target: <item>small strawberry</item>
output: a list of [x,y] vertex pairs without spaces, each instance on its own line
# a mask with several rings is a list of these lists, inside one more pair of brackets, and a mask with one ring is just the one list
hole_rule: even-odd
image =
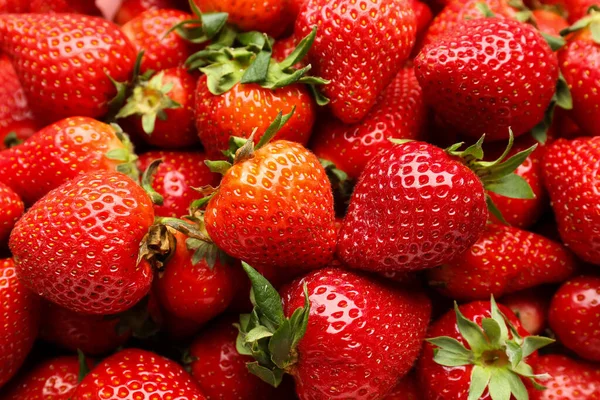
[[34,13],[74,13],[91,15],[96,16],[102,16],[100,9],[96,5],[94,0],[54,0],[50,2],[46,0],[30,0],[30,8],[29,12]]
[[152,202],[144,190],[128,177],[118,172],[99,171],[94,173],[84,174],[56,188],[32,206],[16,225],[11,234],[9,245],[14,256],[19,277],[28,288],[61,306],[80,313],[105,315],[114,314],[129,308],[139,301],[149,291],[152,279],[152,272],[148,259],[136,260],[143,238],[154,221]]
[[534,368],[535,373],[546,373],[550,375],[550,378],[541,382],[547,387],[543,390],[530,390],[529,395],[529,400],[595,400],[600,399],[600,369],[597,364],[593,364],[560,355],[551,354],[549,355],[540,356]]
[[551,343],[551,339],[531,335],[523,328],[514,314],[504,306],[496,304],[492,297],[492,301],[478,301],[459,306],[455,305],[455,310],[448,312],[431,325],[428,333],[431,338],[427,340],[416,370],[420,381],[420,386],[425,399],[448,400],[469,399],[476,400],[527,399],[527,388],[525,382],[531,381],[535,387],[540,388],[536,380],[547,378],[547,374],[534,375],[532,368],[538,359],[536,350]]
[[47,124],[71,116],[103,117],[109,110],[109,102],[118,94],[114,81],[127,81],[132,75],[135,57],[135,49],[117,26],[101,18],[84,16],[76,14],[22,14],[20,15],[0,15],[0,49],[10,57],[29,101],[29,105],[40,121]]
[[409,373],[411,374],[406,375],[398,382],[394,388],[388,395],[384,397],[384,400],[423,400],[423,397],[417,384],[417,380],[413,373]]
[[562,344],[583,358],[593,361],[600,361],[600,320],[597,316],[600,311],[600,278],[593,276],[581,276],[572,279],[563,284],[555,294],[550,305],[549,318],[549,326]]
[[428,272],[429,284],[448,297],[461,301],[482,300],[492,296],[499,297],[505,294],[531,288],[541,284],[562,282],[570,277],[576,269],[576,262],[572,254],[560,244],[533,233],[504,225],[489,224],[481,237],[466,253],[454,261]]
[[557,37],[559,37],[562,30],[568,28],[568,24],[565,18],[559,13],[551,9],[541,8],[532,11],[532,17],[536,24],[539,31],[543,33]]
[[21,366],[32,347],[37,336],[40,318],[40,300],[35,294],[30,292],[17,277],[13,259],[2,259],[0,263],[0,297],[2,301],[0,305],[2,321],[0,328],[0,388],[10,380]]
[[204,400],[205,398],[196,384],[185,370],[173,361],[148,351],[136,349],[125,349],[107,358],[91,370],[80,383],[70,400],[95,400],[116,398],[139,399],[170,399]]
[[394,78],[409,56],[416,37],[416,24],[413,10],[408,0],[373,0],[369,2],[359,2],[347,0],[308,0],[301,9],[296,22],[295,32],[298,37],[306,36],[314,26],[318,26],[318,33],[314,43],[309,52],[309,59],[315,70],[316,75],[331,82],[322,88],[323,93],[331,99],[330,108],[333,114],[344,123],[355,123],[364,118],[375,103],[379,94]]
[[177,0],[123,0],[114,18],[115,23],[119,25],[123,25],[132,20],[146,11],[162,9],[183,9],[180,5],[181,2]]
[[18,219],[20,218],[24,211],[24,204],[18,195],[10,188],[0,182],[0,246],[4,246],[7,242],[10,233]]
[[547,322],[547,317],[550,301],[550,297],[544,288],[539,287],[537,288],[525,290],[507,295],[502,298],[502,303],[507,307],[513,311],[520,321],[523,328],[533,335],[540,334],[546,328]]

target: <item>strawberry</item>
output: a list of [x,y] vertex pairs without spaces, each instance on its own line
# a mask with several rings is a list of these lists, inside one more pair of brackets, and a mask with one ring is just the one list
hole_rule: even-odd
[[285,371],[293,375],[296,385],[296,393],[300,399],[359,398],[383,398],[411,368],[420,351],[431,313],[430,301],[422,292],[401,288],[377,278],[335,268],[325,268],[311,272],[282,291],[283,308],[277,292],[257,271],[243,264],[252,282],[255,308],[251,314],[243,315],[240,319],[238,349],[242,354],[253,355],[257,361],[248,364],[248,369],[276,387]]
[[11,234],[9,245],[14,256],[19,277],[28,288],[61,306],[80,313],[105,315],[117,313],[133,306],[149,291],[152,279],[152,273],[148,259],[136,260],[141,243],[154,219],[151,200],[144,190],[128,177],[118,172],[99,171],[81,175],[50,192],[29,209],[16,225]]
[[424,2],[417,0],[411,0],[410,2],[414,12],[415,16],[417,33],[417,37],[422,37],[431,22],[433,18],[432,12],[429,6]]
[[586,16],[590,8],[594,6],[598,7],[598,0],[565,0],[563,6],[565,10],[568,15],[568,19],[569,23],[574,24],[581,19]]
[[309,59],[317,75],[332,82],[322,88],[324,94],[331,99],[330,106],[333,115],[345,123],[355,123],[364,118],[375,103],[379,94],[394,78],[408,58],[416,37],[416,25],[414,13],[408,0],[373,0],[369,2],[359,2],[347,0],[308,0],[301,9],[296,22],[295,32],[298,37],[306,36],[314,26],[318,26],[318,33],[314,43],[309,52]]
[[600,137],[571,140],[560,139],[551,144],[547,150],[543,163],[545,185],[549,193],[561,237],[566,246],[584,260],[596,265],[600,265],[600,215],[595,211],[600,200],[600,194],[595,183],[600,169]]
[[55,123],[40,130],[22,145],[0,152],[0,181],[10,187],[30,206],[48,192],[82,173],[100,170],[119,170],[132,174],[135,157],[130,151],[127,141],[115,127],[86,117],[71,117]]
[[29,12],[30,6],[30,0],[0,0],[0,14],[15,13],[24,13]]
[[406,375],[398,382],[394,388],[388,395],[384,397],[384,400],[422,400],[423,398],[418,387],[417,383],[416,378],[413,373],[409,373],[411,374]]
[[546,327],[547,323],[547,317],[550,301],[550,297],[543,288],[537,288],[525,290],[507,295],[502,298],[502,303],[507,307],[513,311],[518,318],[525,330],[534,335],[540,334]]
[[546,390],[530,390],[529,400],[595,400],[600,399],[600,368],[595,364],[588,363],[561,355],[550,354],[548,355],[540,356],[534,370],[537,374],[544,372],[549,374],[550,378],[542,382],[546,386]]
[[564,283],[555,294],[550,305],[549,318],[550,327],[564,346],[573,351],[583,358],[594,361],[600,361],[600,321],[596,316],[600,311],[600,278],[593,276],[579,276]]
[[527,389],[525,383],[531,381],[535,387],[541,387],[535,381],[547,378],[547,374],[534,375],[532,369],[537,360],[537,349],[551,343],[551,339],[530,335],[521,325],[516,317],[508,308],[496,304],[492,297],[492,301],[478,301],[459,306],[455,305],[454,310],[446,313],[430,326],[428,334],[432,338],[427,340],[416,370],[425,399],[447,400],[470,399],[527,399]]
[[2,323],[0,327],[0,388],[12,378],[23,363],[34,343],[38,331],[40,318],[39,299],[35,294],[30,292],[17,277],[16,270],[12,259],[2,259],[0,263],[0,292],[2,316]]
[[132,75],[136,51],[127,38],[116,25],[100,18],[71,14],[23,14],[21,15],[0,15],[0,49],[10,57],[27,96],[31,109],[41,122],[48,124],[66,117],[75,116],[101,117],[109,111],[109,103],[118,93],[113,81],[127,81]]
[[554,10],[543,8],[532,10],[532,17],[536,24],[539,31],[551,35],[559,37],[562,30],[568,28],[568,24],[566,20],[562,15],[554,11]]
[[[297,46],[299,41],[294,35],[281,39],[275,41],[272,48],[272,57],[278,62],[284,61],[287,57],[291,55]],[[303,67],[306,65],[305,63],[300,66]]]
[[6,185],[0,183],[0,245],[5,245],[8,239],[10,233],[18,219],[20,218],[24,211],[24,205],[22,201],[16,193]]
[[[530,26],[513,20],[493,18],[464,21],[438,40],[424,47],[415,60],[416,75],[423,90],[425,100],[445,122],[469,136],[478,137],[484,132],[490,140],[506,139],[509,126],[516,136],[524,134],[542,121],[546,109],[553,99],[559,71],[556,57],[540,33]],[[517,82],[536,82],[528,83],[519,91]],[[490,43],[483,49],[481,42]],[[469,65],[469,69],[464,69],[463,65]]]
[[50,2],[46,0],[30,0],[30,7],[29,11],[32,13],[74,13],[98,16],[102,15],[94,0],[54,0]]
[[576,269],[576,262],[573,256],[560,244],[533,233],[504,225],[490,224],[476,243],[464,254],[454,261],[432,270],[428,274],[429,283],[446,296],[460,301],[483,300],[492,295],[499,297],[505,294],[534,287],[541,284],[562,282],[570,277]]
[[137,349],[125,349],[107,358],[91,370],[81,382],[70,400],[81,400],[117,398],[146,399],[153,399],[157,398],[168,399],[204,400],[205,398],[198,387],[193,381],[187,372],[175,362],[148,351]]
[[183,9],[180,5],[180,1],[174,0],[123,0],[114,18],[115,23],[119,25],[123,25],[132,20],[144,12],[149,10],[166,9]]

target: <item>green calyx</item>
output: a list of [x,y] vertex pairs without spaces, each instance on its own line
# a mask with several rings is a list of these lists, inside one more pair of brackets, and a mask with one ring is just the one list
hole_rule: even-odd
[[246,363],[249,371],[271,385],[276,387],[281,383],[284,373],[290,373],[298,358],[297,347],[306,332],[310,309],[310,302],[306,285],[304,285],[304,293],[305,301],[304,306],[296,309],[290,318],[285,318],[281,299],[275,288],[261,274],[246,263],[242,262],[243,267],[250,279],[252,287],[251,300],[254,307],[250,314],[244,314],[240,316],[240,323],[237,325],[239,332],[236,342],[237,351],[243,355],[252,356],[256,361]]
[[544,117],[531,131],[533,138],[540,143],[545,144],[547,137],[547,132],[551,125],[554,117],[554,113],[557,106],[566,110],[571,110],[573,106],[572,97],[567,83],[561,72],[559,72],[559,77],[556,84],[555,92],[548,107],[545,112]]
[[529,396],[523,379],[529,379],[536,389],[545,389],[537,380],[550,378],[547,374],[538,375],[534,374],[532,367],[526,362],[526,358],[539,349],[554,342],[551,338],[536,336],[529,336],[522,338],[514,327],[500,311],[493,297],[491,297],[491,318],[484,318],[481,322],[481,327],[474,322],[465,318],[455,302],[455,309],[457,324],[460,333],[469,346],[469,349],[456,339],[449,337],[439,337],[426,340],[434,346],[434,361],[438,364],[449,367],[472,365],[471,380],[469,391],[468,400],[479,400],[487,389],[492,400],[509,400],[512,396],[517,400],[528,400]]
[[567,36],[572,33],[580,31],[584,29],[589,29],[593,40],[596,44],[600,44],[600,6],[596,5],[592,5],[588,10],[588,14],[584,17],[579,20],[569,27],[564,29],[560,33],[562,37]]
[[14,147],[23,143],[23,140],[19,138],[16,132],[12,131],[5,136],[3,143],[6,149]]
[[141,183],[142,188],[144,189],[151,199],[154,204],[158,205],[162,205],[165,199],[154,189],[152,185],[154,176],[158,167],[162,163],[162,159],[158,159],[152,161],[144,172],[142,176]]
[[189,0],[190,8],[196,18],[183,21],[175,25],[166,32],[165,37],[174,32],[175,32],[184,39],[190,42],[198,44],[209,42],[218,42],[222,40],[222,36],[227,36],[232,33],[235,35],[233,28],[226,24],[228,18],[228,14],[223,12],[209,13],[202,13],[201,11],[193,0]]
[[112,123],[111,126],[114,130],[116,135],[125,147],[119,148],[108,151],[105,155],[108,159],[121,162],[116,167],[117,171],[126,175],[135,181],[139,183],[139,171],[136,164],[138,158],[134,151],[133,145],[128,136],[121,128],[119,125]]
[[78,377],[78,381],[76,382],[80,383],[90,371],[90,370],[88,366],[85,354],[79,349],[77,349],[78,361],[79,368]]

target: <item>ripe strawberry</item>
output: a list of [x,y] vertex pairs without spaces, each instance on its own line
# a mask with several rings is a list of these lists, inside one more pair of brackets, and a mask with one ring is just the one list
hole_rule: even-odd
[[[557,59],[541,34],[529,25],[513,20],[493,18],[464,21],[438,40],[426,46],[415,59],[416,75],[423,89],[424,98],[444,121],[469,136],[478,137],[483,133],[491,140],[506,139],[509,126],[516,136],[526,133],[540,122],[553,97],[558,76]],[[491,44],[485,48],[481,46],[482,42]],[[530,82],[521,87],[517,82]],[[463,65],[470,65],[467,70]]]
[[427,340],[416,370],[420,381],[420,386],[426,399],[447,400],[470,399],[527,399],[527,390],[525,382],[531,380],[537,388],[535,379],[547,378],[547,375],[534,375],[532,369],[537,360],[537,349],[551,343],[551,339],[530,335],[521,325],[516,317],[508,308],[497,304],[491,301],[478,301],[455,307],[455,311],[449,311],[430,326],[428,335],[433,338]]
[[111,398],[168,399],[204,400],[205,398],[198,387],[188,374],[175,362],[148,351],[136,349],[125,349],[107,358],[95,367],[91,371],[80,383],[71,399],[76,400],[103,399]]
[[595,211],[600,200],[600,194],[595,183],[600,169],[600,137],[582,138],[574,140],[559,139],[548,147],[543,164],[545,185],[549,193],[561,237],[566,246],[584,260],[596,265],[600,265],[600,215]]
[[10,233],[18,219],[20,218],[24,210],[24,205],[22,201],[14,191],[4,184],[0,183],[0,245],[4,246],[7,242]]
[[600,369],[597,365],[574,359],[561,355],[550,354],[548,355],[540,356],[534,368],[535,373],[546,373],[550,375],[550,378],[542,382],[546,386],[546,390],[530,390],[529,395],[529,400],[595,400],[600,399]]
[[0,388],[12,378],[23,363],[33,345],[37,335],[40,320],[39,299],[34,293],[29,292],[17,277],[15,267],[12,259],[0,260],[0,290],[2,323],[0,327]]
[[30,6],[30,0],[0,0],[0,14],[15,13],[24,13],[29,12]]
[[[240,334],[238,338],[238,350],[243,354],[253,355],[257,361],[248,365],[249,370],[275,386],[281,381],[283,372],[289,372],[295,378],[297,395],[301,399],[359,398],[383,398],[411,368],[420,351],[431,313],[430,300],[421,292],[400,288],[378,278],[334,268],[327,268],[314,271],[294,282],[282,292],[283,308],[276,290],[256,271],[244,263],[245,268],[251,279],[256,307],[253,313],[240,317]],[[263,354],[261,349],[270,349]]]
[[313,45],[309,52],[309,59],[317,75],[332,82],[322,88],[323,93],[331,99],[330,106],[332,113],[344,123],[355,123],[363,119],[375,103],[379,94],[394,78],[408,58],[416,37],[416,25],[414,13],[408,0],[375,0],[368,2],[358,2],[347,0],[308,0],[301,10],[296,21],[295,32],[298,37],[306,36],[314,26],[318,25],[318,33]]
[[588,14],[590,7],[594,6],[598,6],[597,0],[565,0],[563,7],[568,15],[568,19],[569,23],[574,24]]
[[540,334],[546,327],[548,310],[550,301],[547,291],[539,287],[537,288],[525,290],[507,295],[502,298],[502,303],[507,307],[513,311],[518,318],[525,330],[534,335]]
[[174,0],[123,0],[114,18],[115,23],[119,25],[123,25],[132,20],[144,12],[149,10],[166,9],[183,9],[180,5],[180,1]]
[[384,400],[422,400],[423,398],[417,384],[416,378],[413,373],[409,373],[411,374],[406,375],[397,383],[395,387],[388,395],[384,397]]
[[483,300],[492,296],[499,297],[505,294],[531,288],[542,284],[563,282],[573,274],[576,268],[576,262],[572,254],[560,244],[539,235],[505,225],[489,224],[484,233],[470,249],[458,259],[430,271],[428,275],[429,283],[446,296],[459,301]]
[[417,0],[412,0],[410,1],[415,17],[417,33],[417,37],[422,37],[431,22],[433,18],[432,12],[429,6],[424,2]]
[[140,245],[154,219],[151,200],[141,187],[126,176],[117,172],[99,171],[82,175],[56,188],[30,208],[18,222],[11,234],[9,245],[14,256],[19,277],[27,287],[59,305],[79,313],[107,315],[117,313],[131,307],[147,294],[152,280],[152,273],[148,259],[136,260]]
[[572,279],[563,284],[555,294],[550,305],[549,318],[550,327],[563,345],[576,353],[583,358],[594,361],[600,361],[600,321],[597,316],[600,311],[600,278],[593,276],[582,276]]
[[568,28],[568,24],[565,18],[559,13],[553,10],[544,8],[532,10],[532,17],[536,24],[538,29],[540,32],[559,37],[562,30]]
[[94,0],[54,0],[50,2],[46,0],[31,0],[29,12],[34,13],[74,13],[91,15],[96,16],[101,16],[102,14],[98,7],[96,5]]

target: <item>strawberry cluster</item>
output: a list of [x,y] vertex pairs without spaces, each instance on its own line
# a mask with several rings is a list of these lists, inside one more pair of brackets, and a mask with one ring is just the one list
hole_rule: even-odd
[[168,399],[547,400],[600,400],[600,4],[595,0],[336,0],[115,0],[116,15],[107,17],[108,0],[0,0],[0,396],[1,400]]

